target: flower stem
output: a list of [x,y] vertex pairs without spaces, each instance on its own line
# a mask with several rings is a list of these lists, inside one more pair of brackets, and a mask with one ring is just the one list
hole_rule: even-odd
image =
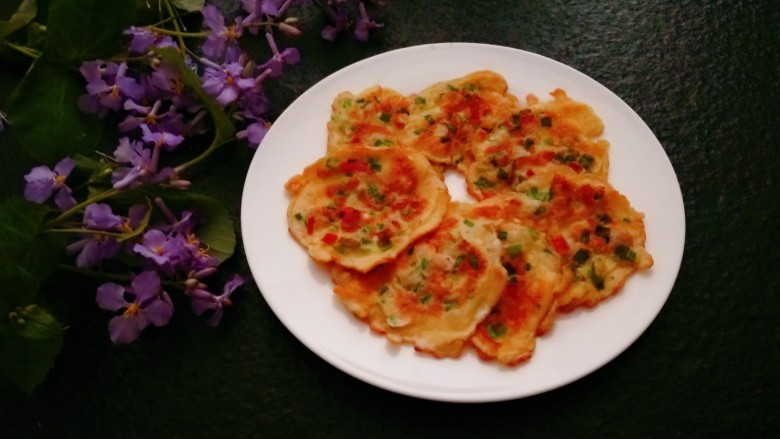
[[58,269],[65,271],[99,279],[116,281],[123,282],[130,282],[132,279],[130,275],[126,275],[113,273],[107,273],[99,271],[82,268],[67,264],[58,264]]
[[148,26],[148,29],[155,33],[160,34],[181,37],[197,38],[208,37],[212,33],[211,31],[199,32],[183,32],[178,30],[174,31],[163,28],[152,26]]
[[119,192],[119,190],[113,187],[103,192],[99,193],[67,210],[55,218],[46,223],[48,227],[52,227],[58,224],[80,210],[89,205],[105,199],[109,198]]
[[209,156],[220,147],[232,142],[236,139],[233,137],[225,141],[217,142],[221,139],[217,136],[205,151],[196,157],[183,164],[179,165],[174,168],[174,172],[178,175],[185,171],[189,168],[197,164]]
[[9,41],[4,41],[3,44],[12,49],[24,55],[33,59],[37,59],[41,54],[41,52],[37,50],[24,46],[15,44]]
[[[172,21],[175,31],[179,33],[179,35],[176,35],[179,42],[180,48],[181,53],[185,53],[187,49],[184,42],[184,38],[181,34],[182,30],[177,19],[173,19]],[[163,2],[168,12],[169,16],[173,17],[177,16],[171,5],[169,0],[164,0]]]
[[[130,283],[134,277],[129,274],[108,273],[79,267],[67,264],[58,264],[57,268],[61,270],[98,279],[109,281],[113,281],[126,283]],[[187,289],[182,281],[169,280],[160,282],[163,286],[176,288],[182,290]]]
[[106,236],[119,237],[124,236],[121,233],[109,232],[101,230],[95,230],[79,228],[64,228],[60,229],[48,229],[43,232],[48,233],[67,233],[90,234]]

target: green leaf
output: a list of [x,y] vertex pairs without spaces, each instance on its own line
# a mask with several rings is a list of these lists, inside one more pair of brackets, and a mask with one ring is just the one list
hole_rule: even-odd
[[175,7],[191,12],[199,11],[205,6],[205,0],[174,0],[173,3]]
[[51,275],[65,254],[64,249],[64,237],[40,233],[45,216],[49,209],[41,205],[20,199],[11,199],[0,204],[0,244],[0,283],[3,287],[0,291],[0,312],[6,312],[13,307],[30,303],[34,300],[40,281]]
[[47,28],[47,43],[44,55],[53,60],[68,62],[77,62],[111,56],[125,51],[126,42],[122,32],[136,21],[136,2],[132,0],[52,0],[49,8]]
[[27,46],[35,48],[41,48],[45,42],[46,34],[46,26],[36,22],[31,22],[27,28]]
[[214,122],[216,131],[216,138],[214,143],[218,144],[231,138],[235,134],[235,129],[229,118],[225,113],[223,107],[210,95],[205,92],[201,85],[200,78],[185,63],[181,55],[176,49],[170,48],[155,48],[154,51],[164,60],[174,65],[182,75],[185,84],[197,94],[199,98],[204,104]]
[[14,198],[0,204],[0,242],[4,245],[0,246],[0,266],[5,266],[16,262],[19,255],[23,253],[34,240],[49,209],[39,204],[20,199]]
[[40,284],[37,278],[30,273],[29,271],[18,264],[0,266],[0,281],[4,287],[0,296],[0,316],[7,314],[17,307],[31,303],[35,300]]
[[84,93],[84,84],[63,67],[45,59],[38,59],[10,97],[7,110],[8,118],[22,146],[34,157],[47,163],[53,163],[68,155],[79,154],[89,154],[94,150],[100,138],[103,126],[100,121],[79,111],[77,105],[78,97]]
[[36,305],[28,305],[4,316],[0,316],[0,370],[12,381],[29,394],[46,378],[62,348],[64,327],[46,310]]
[[37,6],[35,0],[23,0],[13,15],[7,20],[0,20],[0,40],[2,40],[12,33],[24,27],[34,19],[37,13]]

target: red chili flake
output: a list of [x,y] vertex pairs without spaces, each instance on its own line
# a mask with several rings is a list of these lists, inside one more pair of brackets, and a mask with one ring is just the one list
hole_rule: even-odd
[[322,240],[325,244],[330,245],[331,245],[337,241],[338,237],[339,236],[334,233],[327,233],[323,236]]
[[569,246],[565,239],[559,235],[551,238],[551,243],[556,252],[560,254],[567,254],[570,250]]
[[359,229],[361,225],[361,215],[362,215],[360,211],[351,207],[345,207],[342,211],[340,216],[342,220],[341,225],[343,230],[347,232],[353,232]]
[[307,231],[308,234],[312,234],[314,230],[315,219],[313,216],[309,216],[306,223]]
[[528,169],[530,170],[527,170],[526,175],[527,177],[531,177],[535,175],[535,173],[532,169]]
[[338,170],[343,173],[353,174],[359,172],[366,172],[370,169],[366,162],[359,160],[352,160],[352,159],[345,162],[341,162],[338,166]]
[[582,167],[580,164],[573,162],[569,162],[567,166],[576,172],[579,173],[582,171]]

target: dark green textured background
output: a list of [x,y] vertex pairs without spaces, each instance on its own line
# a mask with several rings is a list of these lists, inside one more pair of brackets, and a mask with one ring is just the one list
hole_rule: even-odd
[[[298,42],[303,58],[275,94],[276,104],[285,104],[330,73],[353,62],[388,50],[425,43],[461,41],[497,44],[527,50],[561,61],[596,79],[625,100],[654,131],[673,163],[683,192],[687,222],[685,253],[678,279],[667,304],[653,324],[627,351],[598,371],[568,386],[526,399],[498,403],[466,405],[431,402],[393,394],[360,382],[325,363],[299,343],[277,320],[254,285],[242,289],[220,328],[213,330],[187,312],[179,312],[164,330],[149,329],[136,344],[124,347],[111,346],[105,329],[109,316],[94,306],[94,281],[62,275],[53,280],[51,300],[66,312],[60,318],[69,323],[64,349],[47,381],[29,398],[4,381],[0,383],[0,437],[399,437],[436,435],[510,437],[770,437],[780,428],[780,307],[778,182],[780,135],[780,7],[774,1],[608,1],[392,1],[379,12],[387,26],[364,45],[345,38],[330,44],[317,37],[324,20],[311,5],[298,10],[308,31]],[[242,150],[220,156],[196,189],[224,198],[237,223],[243,179],[252,154]],[[4,149],[0,154],[2,195],[21,194],[22,176],[29,166]],[[0,70],[2,99],[15,73]],[[230,267],[249,273],[240,248]]]

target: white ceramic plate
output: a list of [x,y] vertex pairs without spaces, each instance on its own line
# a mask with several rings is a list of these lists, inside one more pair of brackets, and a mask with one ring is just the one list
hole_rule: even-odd
[[[292,334],[321,358],[354,377],[390,391],[427,399],[458,402],[484,402],[519,398],[554,389],[594,371],[621,353],[645,331],[664,305],[676,279],[683,253],[685,226],[683,201],[676,175],[660,143],[639,116],[617,96],[591,78],[563,64],[538,55],[506,47],[464,43],[447,43],[412,47],[389,52],[355,63],[325,78],[295,100],[270,129],[251,163],[244,187],[241,216],[244,245],[252,274],[268,305]],[[333,98],[341,91],[359,92],[378,83],[405,93],[416,92],[433,83],[461,76],[480,69],[492,69],[507,78],[511,92],[522,99],[530,92],[545,100],[554,88],[563,87],[571,98],[590,104],[606,125],[603,137],[611,143],[609,181],[628,197],[633,207],[646,214],[647,248],[656,262],[650,271],[631,277],[620,294],[591,310],[582,310],[559,317],[552,332],[538,339],[536,352],[529,362],[513,369],[482,361],[469,349],[459,359],[437,359],[415,352],[411,346],[394,346],[352,316],[333,295],[330,278],[287,233],[286,211],[289,201],[283,183],[326,153],[326,126]],[[467,199],[463,180],[451,175],[446,180],[454,199]]]

